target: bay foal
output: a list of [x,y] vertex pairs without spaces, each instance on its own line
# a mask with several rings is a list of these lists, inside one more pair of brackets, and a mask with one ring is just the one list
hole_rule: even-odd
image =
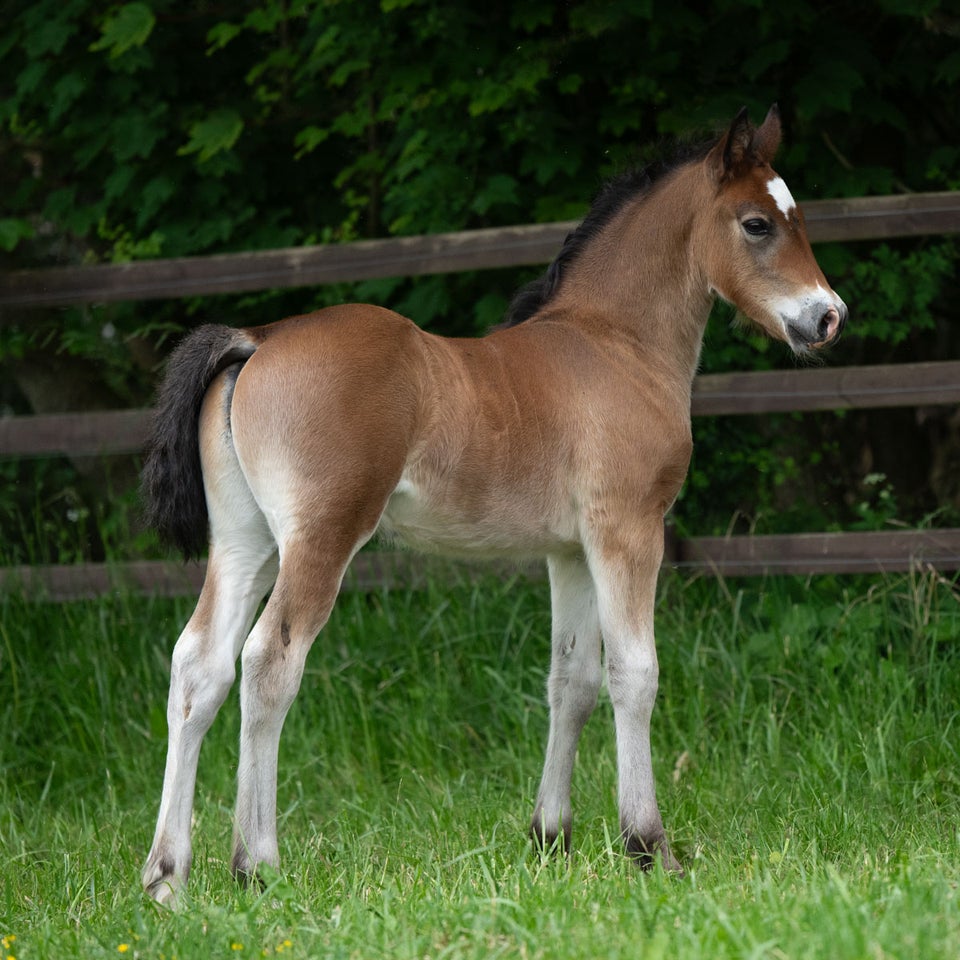
[[[550,719],[546,758],[530,831],[540,847],[571,839],[570,783],[578,737],[599,696],[602,645],[616,725],[620,823],[627,852],[646,866],[659,856],[667,869],[676,870],[656,801],[650,751],[650,721],[659,677],[652,622],[665,516],[684,480],[691,451],[690,396],[704,329],[713,299],[722,297],[800,354],[836,339],[847,311],[814,262],[799,208],[771,165],[781,134],[774,108],[758,129],[741,113],[714,146],[667,168],[619,179],[605,189],[541,281],[520,293],[505,325],[482,339],[444,339],[374,305],[346,305],[248,330],[206,325],[193,333],[175,350],[160,392],[157,417],[143,476],[151,522],[189,556],[210,543],[206,580],[196,608],[173,651],[168,711],[169,745],[156,834],[141,879],[157,900],[174,903],[191,863],[190,827],[199,745],[235,678],[235,662],[242,654],[241,731],[232,869],[243,878],[277,862],[276,793],[278,741],[310,647],[326,622],[350,559],[378,529],[419,548],[462,556],[546,557],[552,594],[552,657],[548,688]],[[251,632],[255,611],[272,586],[269,600]]]

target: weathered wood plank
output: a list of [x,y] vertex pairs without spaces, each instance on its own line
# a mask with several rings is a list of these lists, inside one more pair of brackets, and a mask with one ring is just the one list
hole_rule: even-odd
[[577,225],[573,222],[500,228],[329,245],[127,263],[14,271],[0,276],[0,306],[32,307],[171,298],[309,286],[395,276],[412,276],[545,263],[555,255],[567,233]]
[[802,204],[811,242],[876,240],[923,235],[960,232],[960,192],[912,193],[878,197],[844,198],[806,202]]
[[[691,408],[694,416],[753,414],[775,412],[875,408],[960,403],[960,360],[928,363],[707,375],[696,378]],[[0,419],[0,458],[61,455],[76,456],[129,454],[140,451],[145,443],[151,413],[149,409],[8,417]]]
[[[698,537],[673,541],[665,565],[686,572],[720,576],[797,575],[905,572],[921,566],[946,572],[960,570],[960,529],[726,537]],[[204,564],[160,561],[139,561],[114,565],[96,564],[35,566],[0,569],[0,594],[19,592],[33,599],[55,602],[95,598],[118,592],[167,597],[197,594],[203,582]],[[519,567],[514,564],[471,564],[401,552],[368,552],[356,556],[341,589],[364,592],[397,589],[421,589],[430,581],[443,585],[470,581],[486,574],[543,579],[541,565]]]
[[152,413],[149,409],[128,409],[116,411],[99,411],[6,417],[0,418],[0,457],[89,456],[133,453],[143,449]]
[[[330,245],[112,264],[13,271],[0,275],[0,307],[48,307],[88,303],[173,298],[308,286],[394,276],[412,276],[545,263],[552,259],[577,220]],[[811,241],[848,241],[960,232],[960,191],[811,201],[803,204]]]
[[[0,595],[19,593],[31,599],[59,602],[95,598],[121,592],[160,597],[172,597],[198,594],[202,586],[206,567],[205,562],[135,561],[115,564],[91,563],[68,565],[43,565],[0,568]],[[426,557],[408,552],[382,552],[370,551],[355,557],[344,579],[342,592],[369,592],[398,589],[423,589],[429,581],[449,585],[470,581],[484,574],[540,579],[545,575],[540,564],[491,563],[473,565],[436,557]]]
[[0,570],[0,594],[21,593],[29,598],[57,602],[96,598],[120,592],[165,597],[197,594],[203,582],[205,565],[197,563],[185,564],[161,561],[133,561],[116,564],[89,563],[70,565],[40,565],[11,567]]
[[745,576],[791,574],[904,572],[919,566],[927,566],[944,571],[960,570],[960,529],[822,533],[729,537],[698,537],[676,541],[671,565],[678,569],[723,576]]
[[752,372],[740,372],[698,376],[693,384],[692,413],[697,416],[894,407],[960,403],[960,360],[925,363]]

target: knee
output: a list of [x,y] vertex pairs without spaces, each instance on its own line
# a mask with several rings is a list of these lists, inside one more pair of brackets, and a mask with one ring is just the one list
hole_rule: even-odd
[[602,682],[602,671],[599,656],[595,661],[565,664],[565,669],[552,671],[548,683],[548,699],[552,708],[557,709],[565,706],[578,714],[589,715],[596,705]]
[[230,655],[224,656],[208,638],[202,635],[184,632],[173,649],[170,665],[170,687],[188,692],[194,696],[206,692],[212,698],[222,698],[226,696],[236,676],[236,668]]
[[258,707],[270,713],[288,708],[296,694],[308,646],[291,640],[289,634],[281,627],[275,630],[263,629],[258,625],[245,644],[242,654],[242,691],[245,711]]
[[178,642],[174,650],[171,663],[171,692],[168,708],[168,719],[173,719],[170,713],[176,713],[181,721],[204,724],[210,721],[226,697],[235,679],[235,667],[231,658],[218,655],[216,649],[204,643],[203,637],[184,634]]
[[608,686],[612,702],[616,706],[626,706],[633,705],[652,708],[658,689],[659,677],[659,669],[655,651],[651,650],[635,650],[623,653],[609,655],[607,664],[608,678]]

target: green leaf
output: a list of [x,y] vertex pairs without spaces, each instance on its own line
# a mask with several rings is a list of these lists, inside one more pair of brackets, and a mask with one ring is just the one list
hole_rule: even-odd
[[73,106],[85,90],[87,85],[86,81],[79,72],[72,72],[64,75],[54,84],[50,98],[50,119],[56,121]]
[[4,218],[0,220],[0,248],[7,252],[13,251],[21,240],[32,237],[34,232],[28,221],[22,219]]
[[143,46],[149,38],[155,24],[155,17],[151,9],[144,3],[133,2],[114,9],[105,19],[101,28],[101,38],[88,48],[93,52],[108,51],[110,59],[115,59],[132,48]]
[[297,149],[295,156],[297,160],[309,153],[329,138],[330,132],[329,128],[322,128],[312,125],[310,125],[298,132],[294,139],[294,144]]
[[217,24],[208,31],[206,39],[208,44],[207,55],[210,55],[219,50],[227,46],[227,44],[243,31],[240,25],[224,22]]
[[120,114],[110,125],[113,155],[118,162],[123,163],[134,158],[147,158],[151,153],[156,143],[165,133],[160,121],[161,111],[155,110],[149,113],[138,110]]
[[554,3],[541,0],[526,0],[526,2],[520,2],[513,4],[510,13],[510,23],[511,27],[522,30],[527,33],[533,33],[538,27],[549,25],[553,20],[555,14]]
[[266,34],[271,34],[285,18],[286,12],[283,5],[279,3],[267,3],[262,7],[256,8],[249,13],[244,21],[244,25],[259,33]]
[[505,204],[510,205],[518,203],[518,184],[514,177],[504,174],[495,174],[488,179],[483,187],[477,194],[472,204],[472,210],[481,215],[486,214],[492,207]]
[[231,151],[244,128],[244,121],[236,111],[227,108],[215,111],[206,118],[193,124],[190,129],[190,138],[187,144],[178,150],[178,155],[199,154],[199,162],[204,163],[219,153]]
[[158,176],[151,179],[140,192],[136,220],[137,228],[141,229],[167,202],[176,192],[176,185],[172,178],[165,176]]
[[741,63],[741,68],[745,76],[754,82],[773,66],[785,61],[789,55],[791,44],[789,39],[782,38],[760,45]]
[[46,79],[50,61],[40,59],[29,63],[19,74],[17,78],[17,94],[21,97],[25,97],[35,92]]
[[104,196],[109,200],[122,196],[125,194],[131,183],[136,172],[134,167],[127,165],[117,166],[111,174],[104,180]]
[[36,59],[48,55],[59,55],[70,38],[77,30],[77,25],[71,20],[69,12],[61,10],[53,12],[49,4],[44,7],[39,6],[30,12],[26,19],[27,30],[24,40],[24,48],[31,59]]
[[578,73],[570,73],[562,76],[557,80],[557,90],[562,94],[574,94],[579,91],[583,83],[583,77]]
[[814,62],[808,73],[797,82],[795,92],[798,103],[802,101],[805,110],[812,114],[814,110],[827,112],[838,111],[848,113],[852,108],[852,94],[865,86],[865,79],[853,65],[834,60],[820,60]]

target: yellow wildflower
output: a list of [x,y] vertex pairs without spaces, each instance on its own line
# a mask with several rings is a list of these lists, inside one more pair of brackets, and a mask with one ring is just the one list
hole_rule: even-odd
[[125,943],[120,943],[117,947],[117,951],[120,953],[126,953],[129,949],[129,944]]

